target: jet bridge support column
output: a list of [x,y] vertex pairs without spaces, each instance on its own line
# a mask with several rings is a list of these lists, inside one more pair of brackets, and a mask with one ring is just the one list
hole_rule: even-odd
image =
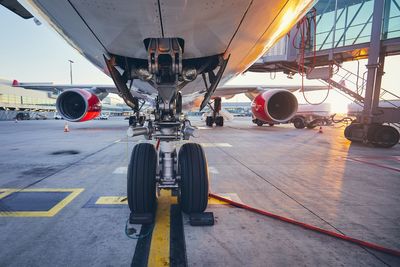
[[345,137],[351,141],[359,141],[372,144],[379,147],[391,147],[399,143],[399,132],[393,127],[381,124],[390,122],[397,123],[400,118],[400,110],[392,108],[379,108],[379,102],[383,72],[385,56],[381,43],[381,39],[382,25],[385,1],[375,0],[372,22],[371,38],[370,43],[368,57],[368,63],[366,66],[368,71],[367,76],[366,91],[364,101],[364,108],[362,114],[357,118],[357,122],[350,125],[345,129]]
[[373,17],[372,22],[372,28],[370,44],[369,50],[368,63],[366,66],[368,70],[367,76],[366,91],[364,102],[364,108],[361,122],[364,123],[371,124],[374,111],[374,99],[378,99],[379,102],[379,96],[381,84],[381,77],[383,73],[383,66],[380,65],[381,61],[379,56],[384,57],[384,55],[380,55],[381,49],[381,34],[383,14],[383,9],[384,5],[382,1],[375,0],[374,7]]

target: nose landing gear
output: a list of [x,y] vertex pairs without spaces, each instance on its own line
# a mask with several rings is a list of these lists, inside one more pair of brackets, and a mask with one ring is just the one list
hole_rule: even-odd
[[[151,224],[154,220],[154,211],[156,204],[157,193],[161,190],[170,190],[177,195],[179,204],[183,212],[193,215],[193,222],[197,225],[211,225],[214,221],[209,219],[211,214],[205,212],[208,202],[209,185],[207,161],[203,150],[200,145],[192,143],[183,144],[178,154],[175,145],[175,141],[188,140],[193,135],[194,129],[189,122],[182,114],[182,97],[180,91],[185,84],[196,79],[197,70],[206,72],[211,83],[209,87],[205,81],[207,92],[203,102],[208,103],[210,97],[215,90],[219,80],[227,63],[220,55],[217,61],[210,57],[208,65],[204,64],[204,60],[199,61],[198,67],[191,61],[185,66],[182,55],[184,42],[180,39],[170,38],[158,38],[145,40],[148,57],[148,68],[129,72],[132,73],[141,73],[148,83],[158,91],[158,95],[155,101],[155,109],[152,116],[146,120],[142,126],[138,126],[137,115],[130,125],[127,135],[134,136],[144,135],[148,140],[157,139],[156,149],[152,144],[146,143],[137,144],[133,150],[128,170],[127,181],[128,202],[131,212],[130,223]],[[121,88],[120,92],[127,93],[128,91],[119,72],[114,70],[110,59],[107,65]],[[212,123],[216,122],[218,126],[223,126],[223,117],[214,115]],[[138,104],[125,97],[127,103],[133,102],[132,107],[137,111]],[[220,110],[220,98],[216,102],[216,111]],[[217,75],[212,71],[219,66]],[[201,73],[205,80],[205,73]],[[205,220],[203,214],[207,214]]]

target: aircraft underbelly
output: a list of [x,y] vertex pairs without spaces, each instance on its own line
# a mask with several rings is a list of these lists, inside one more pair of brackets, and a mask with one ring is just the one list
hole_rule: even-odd
[[[169,0],[152,1],[112,0],[81,0],[59,1],[34,0],[46,10],[51,11],[49,17],[63,28],[63,32],[68,34],[79,46],[86,46],[86,43],[79,41],[84,39],[83,35],[94,35],[101,46],[111,53],[127,57],[147,59],[147,56],[143,40],[147,38],[178,37],[185,41],[185,49],[184,58],[193,58],[209,56],[224,53],[239,25],[249,5],[250,0],[211,1]],[[84,27],[76,27],[79,20]]]
[[[296,22],[313,4],[316,0],[200,0],[112,0],[71,0],[67,1],[29,0],[37,10],[56,30],[91,62],[108,74],[102,55],[110,53],[125,57],[148,59],[143,41],[147,38],[178,37],[185,40],[183,58],[197,58],[220,54],[224,54],[225,58],[230,57],[220,84],[222,85],[248,68],[293,26]],[[204,93],[204,83],[199,76],[195,82],[190,83],[181,91],[190,98]]]

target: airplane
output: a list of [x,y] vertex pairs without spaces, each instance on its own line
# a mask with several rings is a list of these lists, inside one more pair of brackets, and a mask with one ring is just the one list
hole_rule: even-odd
[[[178,153],[174,141],[187,140],[193,135],[194,128],[182,115],[184,103],[194,103],[195,99],[201,97],[200,109],[204,108],[217,93],[217,88],[245,71],[295,25],[315,3],[315,0],[236,0],[224,1],[166,0],[148,1],[144,0],[130,1],[126,0],[112,1],[86,1],[70,0],[66,1],[32,0],[22,5],[16,0],[0,1],[1,5],[25,18],[33,17],[32,13],[40,15],[72,46],[97,67],[112,78],[119,94],[135,113],[139,113],[140,107],[138,94],[151,96],[155,104],[154,119],[146,121],[144,126],[130,128],[131,136],[143,135],[150,139],[156,139],[160,145],[156,147],[149,143],[138,143],[133,149],[128,169],[127,182],[128,201],[132,220],[154,212],[157,190],[166,189],[175,190],[182,211],[189,214],[205,212],[208,202],[208,168],[204,151],[198,143],[183,143]],[[96,90],[77,88],[63,91],[57,99],[59,110],[67,120],[80,121],[94,118],[100,109],[100,99],[96,94]],[[256,112],[264,118],[287,119],[297,107],[297,101],[291,92],[282,90],[260,92],[254,99]],[[218,109],[221,101],[214,101],[214,107]],[[214,120],[221,124],[219,116]],[[266,106],[273,101],[273,106]]]
[[[258,125],[267,124],[273,125],[286,122],[296,113],[298,104],[296,98],[287,92],[293,93],[302,90],[306,92],[310,91],[327,90],[328,86],[308,85],[301,86],[295,85],[233,85],[227,86],[217,87],[214,94],[210,99],[215,101],[208,103],[212,111],[209,115],[205,117],[206,125],[211,127],[215,123],[216,126],[223,126],[224,118],[221,113],[222,97],[229,99],[235,95],[244,93],[247,98],[251,100],[251,106],[253,117],[253,122]],[[58,93],[72,89],[83,89],[91,92],[99,98],[99,103],[95,112],[87,110],[79,117],[70,117],[68,107],[61,104],[70,99],[68,93],[57,97],[56,107],[61,116],[69,121],[78,122],[85,121],[100,115],[101,111],[101,101],[110,93],[114,93],[118,94],[118,90],[115,86],[109,85],[83,84],[85,85],[55,84],[51,82],[38,83],[22,82],[13,79],[11,86],[16,87],[21,87],[26,89],[43,90]],[[200,107],[203,97],[201,96],[193,99],[183,96],[182,101],[182,111],[193,110]],[[140,93],[140,88],[130,89],[134,96],[149,104],[154,104],[153,98],[145,93]],[[280,99],[279,94],[286,94],[283,99],[286,99],[286,103]],[[273,107],[280,107],[274,114]],[[138,120],[138,116],[134,116],[133,120]],[[260,105],[259,101],[267,103]],[[265,106],[267,110],[262,110]],[[129,125],[133,125],[130,121]]]

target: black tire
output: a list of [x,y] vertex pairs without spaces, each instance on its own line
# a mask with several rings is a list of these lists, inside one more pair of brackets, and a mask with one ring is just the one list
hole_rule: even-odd
[[151,213],[154,211],[156,198],[156,178],[157,156],[155,148],[152,144],[145,143],[141,143],[136,145],[133,149],[128,169],[127,180],[127,191],[129,207],[132,213]]
[[139,118],[138,122],[140,126],[143,126],[145,122],[146,118],[145,116],[139,116]]
[[208,200],[208,191],[209,187],[207,161],[203,149],[199,144],[191,143],[187,143],[181,146],[179,153],[179,172],[181,177],[179,202],[181,207],[184,212],[189,214],[194,213],[201,213],[207,208]]
[[210,127],[212,127],[214,122],[214,120],[212,116],[207,116],[206,119],[206,125]]
[[300,118],[295,118],[293,121],[294,127],[297,129],[301,129],[305,128],[305,124],[304,119]]
[[359,123],[352,123],[346,127],[344,131],[344,134],[345,138],[351,141],[355,141],[357,142],[362,141],[357,134],[358,131],[359,133],[359,129],[363,128],[363,125]]
[[22,113],[18,113],[16,116],[16,120],[24,120],[24,114]]
[[258,120],[256,120],[257,127],[258,126],[260,127],[263,126],[264,123],[262,121]]
[[223,116],[217,116],[215,119],[216,126],[218,126],[222,127],[224,124],[224,120]]
[[399,143],[399,137],[400,139],[399,133],[395,128],[390,126],[384,125],[378,125],[380,126],[375,126],[375,128],[371,134],[373,136],[370,141],[375,147],[388,148],[392,147],[397,144]]
[[137,123],[137,120],[135,116],[130,116],[129,119],[129,123],[128,121],[129,125],[130,126],[136,127]]

